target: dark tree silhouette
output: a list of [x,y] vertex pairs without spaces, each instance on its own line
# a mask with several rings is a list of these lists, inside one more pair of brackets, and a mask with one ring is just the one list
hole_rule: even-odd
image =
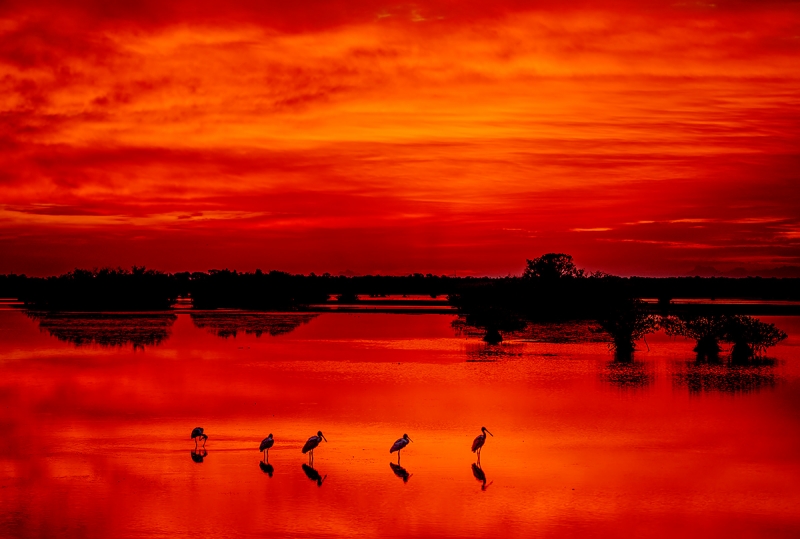
[[732,344],[731,357],[732,362],[746,362],[764,353],[767,348],[773,346],[788,336],[773,324],[764,323],[750,316],[717,314],[704,316],[690,316],[684,314],[663,319],[663,325],[668,335],[690,338],[697,340],[696,350],[699,362],[704,359],[716,360],[720,351],[719,341]]
[[44,310],[70,310],[91,311],[124,310],[136,311],[168,309],[177,299],[176,288],[171,275],[139,266],[133,266],[132,270],[109,268],[89,270],[76,269],[72,272],[56,277],[50,277],[36,281],[36,286],[28,287],[20,298],[29,306]]
[[659,327],[659,317],[649,314],[643,309],[643,302],[637,298],[619,298],[611,304],[602,316],[597,319],[598,325],[612,337],[612,345],[615,350],[616,358],[621,361],[630,360],[635,349],[635,342]]
[[[364,302],[391,295],[447,296],[449,303],[464,315],[476,315],[492,340],[496,340],[506,324],[501,319],[519,317],[529,321],[592,320],[604,315],[608,305],[623,297],[658,298],[659,304],[646,307],[667,316],[676,314],[698,316],[745,314],[798,314],[798,305],[772,303],[768,300],[800,300],[800,279],[725,278],[675,277],[671,278],[617,277],[597,272],[589,274],[576,267],[571,256],[564,253],[548,253],[527,261],[523,275],[516,277],[455,277],[416,273],[403,276],[364,275],[351,277],[323,274],[295,275],[279,271],[244,273],[233,270],[167,274],[138,267],[131,269],[76,270],[63,276],[42,278],[22,275],[0,275],[0,297],[17,298],[36,309],[100,311],[169,309],[178,297],[191,298],[193,307],[203,309],[230,308],[277,311],[306,310],[337,296],[342,303],[353,302],[358,296]],[[752,298],[756,303],[675,303],[671,298]],[[408,305],[420,304],[420,300],[408,298]],[[494,317],[499,323],[489,323]]]
[[524,278],[536,278],[549,280],[553,280],[567,278],[579,278],[584,276],[584,269],[578,269],[574,263],[571,255],[560,253],[548,253],[532,260],[528,259],[523,275]]
[[697,360],[716,362],[719,358],[720,347],[719,342],[725,338],[726,330],[726,317],[719,315],[710,315],[708,316],[674,316],[662,318],[662,325],[665,329],[666,334],[672,336],[680,336],[696,340],[696,346],[694,350],[697,354]]
[[769,324],[749,316],[736,315],[726,317],[726,329],[724,339],[732,344],[731,357],[732,362],[747,362],[757,356],[763,355],[766,349],[787,338],[787,334],[773,324]]

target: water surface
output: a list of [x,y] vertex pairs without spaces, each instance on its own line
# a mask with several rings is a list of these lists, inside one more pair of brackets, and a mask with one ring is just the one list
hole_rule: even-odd
[[[789,338],[768,353],[772,359],[745,366],[695,364],[691,342],[652,334],[632,364],[615,363],[606,343],[585,325],[533,328],[498,346],[488,346],[476,335],[453,326],[454,316],[350,313],[246,315],[182,312],[176,315],[31,317],[18,310],[0,310],[0,533],[7,537],[248,537],[263,536],[596,537],[797,537],[800,532],[800,319],[764,317],[789,333]],[[320,428],[329,441],[317,449],[312,470],[299,447]],[[479,465],[469,446],[482,425],[491,431]],[[199,425],[210,435],[204,451],[195,452],[188,434]],[[387,450],[405,432],[414,440],[403,452],[400,463]],[[277,439],[266,464],[256,447],[270,431]]]

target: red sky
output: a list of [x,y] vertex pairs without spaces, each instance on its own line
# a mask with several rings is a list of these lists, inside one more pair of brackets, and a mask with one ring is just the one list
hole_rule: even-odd
[[142,264],[167,271],[230,268],[306,272],[520,274],[525,260],[550,251],[571,252],[579,266],[618,274],[679,275],[699,264],[753,271],[800,263],[800,3],[787,1],[647,2],[587,2],[455,1],[405,3],[312,1],[140,2],[14,0],[0,2],[0,273],[53,274],[79,267]]

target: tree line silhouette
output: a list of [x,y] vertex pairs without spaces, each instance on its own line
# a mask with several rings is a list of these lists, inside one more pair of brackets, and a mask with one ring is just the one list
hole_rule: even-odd
[[30,306],[53,310],[158,310],[170,308],[180,296],[190,298],[196,308],[231,308],[277,310],[297,310],[313,304],[324,303],[333,297],[338,301],[358,302],[358,296],[376,298],[392,295],[421,295],[445,298],[453,305],[469,312],[478,312],[482,305],[493,310],[511,307],[533,319],[580,319],[594,316],[597,306],[613,298],[655,298],[666,307],[673,298],[733,298],[757,300],[800,300],[800,278],[782,278],[670,277],[666,278],[620,277],[598,272],[589,274],[576,267],[569,254],[549,253],[528,262],[522,276],[494,277],[459,277],[416,273],[404,276],[367,275],[363,276],[305,275],[274,271],[241,272],[226,269],[203,272],[166,273],[137,266],[129,270],[120,268],[80,269],[59,276],[39,277],[12,274],[0,275],[0,297],[15,298]]
[[[673,298],[777,300],[800,300],[800,279],[673,277],[669,278],[619,277],[600,272],[590,273],[577,267],[569,254],[551,252],[527,261],[522,275],[497,278],[441,276],[417,273],[405,276],[364,276],[302,275],[276,271],[239,272],[227,269],[204,272],[166,273],[135,266],[131,269],[76,270],[63,275],[43,278],[0,274],[0,296],[17,298],[33,309],[51,311],[143,311],[168,309],[181,297],[191,298],[194,309],[236,308],[249,310],[294,311],[314,310],[312,306],[332,302],[357,303],[360,297],[380,298],[385,296],[420,295],[444,299],[463,317],[467,324],[484,332],[487,343],[501,342],[503,333],[523,329],[530,321],[593,320],[612,337],[615,349],[622,357],[633,352],[635,340],[662,326],[671,334],[695,337],[707,323],[714,327],[708,336],[697,337],[700,352],[713,354],[712,342],[729,342],[744,355],[757,354],[775,338],[768,338],[769,330],[742,316],[747,306],[727,304],[674,305]],[[642,298],[657,298],[657,303],[643,303]]]

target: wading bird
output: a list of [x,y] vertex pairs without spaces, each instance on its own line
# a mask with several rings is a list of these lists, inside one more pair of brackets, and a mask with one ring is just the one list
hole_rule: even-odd
[[191,433],[191,437],[196,443],[196,449],[197,447],[198,439],[202,437],[204,441],[203,444],[203,448],[205,445],[206,440],[207,442],[208,436],[204,433],[204,429],[201,427],[195,427]]
[[396,451],[398,452],[398,465],[400,462],[400,451],[408,445],[408,443],[412,441],[407,434],[403,434],[402,438],[401,438],[394,442],[390,449],[390,454]]
[[485,427],[481,428],[482,433],[475,438],[471,447],[472,452],[477,452],[479,462],[480,460],[481,449],[485,443],[486,439],[486,432],[492,436],[493,436]]
[[321,442],[323,440],[327,441],[322,432],[318,431],[317,435],[310,437],[305,444],[302,449],[303,454],[310,452],[310,462],[313,462],[313,454],[314,450]]
[[264,452],[265,460],[268,460],[268,451],[274,444],[273,434],[271,432],[266,438],[262,440],[259,447],[259,451]]

